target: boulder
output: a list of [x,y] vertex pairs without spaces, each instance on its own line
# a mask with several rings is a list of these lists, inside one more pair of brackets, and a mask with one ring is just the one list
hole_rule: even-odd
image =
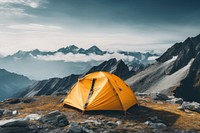
[[31,129],[27,127],[6,127],[4,128],[0,128],[0,133],[34,133],[36,132]]
[[83,130],[82,126],[77,123],[71,123],[69,126],[67,133],[81,133]]
[[33,130],[29,128],[29,122],[23,119],[10,119],[8,120],[1,120],[0,123],[0,133],[32,133]]
[[161,93],[151,93],[151,98],[154,100],[159,100],[161,101],[164,100],[162,101],[169,100],[171,99],[166,95]]
[[38,120],[43,124],[48,124],[54,127],[56,126],[61,127],[63,127],[69,124],[68,120],[67,120],[66,116],[58,111],[55,111],[51,112],[46,115],[45,115]]
[[181,106],[181,107],[183,110],[186,109],[200,113],[200,103],[194,102],[183,102]]
[[27,127],[28,125],[28,121],[24,120],[20,120],[16,119],[16,120],[10,122],[4,123],[6,124],[1,125],[1,127]]

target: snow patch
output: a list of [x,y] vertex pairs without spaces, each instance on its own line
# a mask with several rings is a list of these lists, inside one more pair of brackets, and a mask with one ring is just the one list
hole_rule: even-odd
[[157,60],[155,59],[159,58],[159,56],[151,56],[150,58],[149,56],[147,60],[152,61]]
[[169,60],[163,63],[167,64],[170,63],[174,61],[179,57],[177,56],[173,56],[172,59]]
[[[150,88],[146,91],[144,92],[149,93],[154,93],[164,91],[168,91],[168,89],[174,86],[178,86],[180,85],[180,81],[182,81],[187,75],[189,71],[190,67],[194,60],[195,59],[191,59],[191,60],[186,66],[174,73],[173,74],[164,76],[163,78]],[[175,59],[175,56],[172,60],[171,58],[171,61],[174,61],[177,57]]]

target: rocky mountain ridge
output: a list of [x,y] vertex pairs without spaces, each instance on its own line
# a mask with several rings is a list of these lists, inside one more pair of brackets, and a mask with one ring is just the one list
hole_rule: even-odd
[[75,75],[73,74],[69,76],[62,78],[53,78],[46,80],[39,81],[30,86],[24,91],[19,93],[19,97],[39,96],[44,95],[57,95],[65,93],[70,89],[71,89],[72,85],[76,83],[78,79],[79,78],[83,77],[88,74],[93,72],[100,71],[106,71],[114,74],[124,79],[128,78],[131,75],[135,74],[136,72],[132,70],[131,71],[129,70],[127,65],[121,60],[118,61],[114,58],[107,61],[105,61],[99,65],[93,67],[84,73],[83,74]]
[[200,46],[200,35],[197,36],[192,38],[187,38],[184,42],[178,43],[177,43],[170,48],[161,56],[157,60],[157,62],[150,66],[148,68],[141,72],[127,79],[127,83],[131,86],[134,91],[136,91],[148,93],[154,93],[161,92],[170,95],[174,95],[178,97],[184,98],[184,100],[195,101],[200,102]]
[[29,85],[30,85],[35,81],[33,81],[26,77],[25,76],[14,73],[9,72],[4,69],[0,69],[0,100],[2,100],[6,98],[10,98],[13,94],[18,92],[19,90],[23,89]]

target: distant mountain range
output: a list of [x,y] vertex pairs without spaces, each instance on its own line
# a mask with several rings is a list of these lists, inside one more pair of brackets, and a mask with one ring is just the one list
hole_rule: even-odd
[[184,100],[195,101],[200,102],[200,35],[191,38],[187,38],[184,42],[178,43],[177,43],[167,50],[161,57],[157,59],[157,62],[147,68],[143,71],[133,76],[126,80],[126,81],[132,88],[135,91],[143,92],[148,93],[154,93],[158,92],[163,93],[170,95],[175,95],[175,96],[184,98]]
[[18,92],[19,91],[23,89],[29,85],[30,85],[35,81],[33,81],[26,77],[25,76],[14,73],[9,72],[4,69],[0,69],[0,100],[7,99],[5,98],[10,98],[13,94]]
[[79,48],[78,47],[74,45],[71,45],[64,48],[61,48],[56,51],[41,51],[37,49],[30,51],[22,51],[20,50],[16,53],[15,54],[6,56],[5,58],[18,58],[18,59],[34,57],[41,56],[55,55],[57,53],[61,53],[66,54],[70,53],[74,54],[78,54],[91,55],[89,54],[103,55],[107,53],[108,53],[108,51],[104,51],[100,50],[97,46],[93,46],[87,49]]
[[106,60],[108,60],[111,58],[116,58],[119,60],[121,59],[128,65],[129,69],[137,70],[143,68],[148,65],[156,61],[154,60],[160,56],[154,53],[146,53],[136,52],[120,51],[116,52],[106,51],[100,50],[97,46],[93,46],[87,49],[79,48],[75,45],[71,45],[64,48],[61,48],[55,51],[41,51],[37,49],[30,51],[19,51],[12,55],[9,55],[5,57],[0,57],[1,68],[28,76],[29,78],[38,80],[51,78],[53,77],[57,77],[61,78],[71,74],[80,74],[86,71],[93,66],[97,65],[101,63]]

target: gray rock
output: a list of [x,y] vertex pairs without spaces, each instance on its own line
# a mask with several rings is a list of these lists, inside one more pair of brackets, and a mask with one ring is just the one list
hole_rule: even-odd
[[3,115],[10,115],[11,116],[12,115],[12,111],[10,110],[5,109],[3,113]]
[[3,115],[4,109],[0,109],[0,117]]
[[183,103],[183,99],[181,98],[174,98],[170,100],[167,100],[167,102],[174,104],[182,104]]
[[174,99],[176,97],[174,96],[168,96],[169,99]]
[[183,111],[184,111],[183,107],[181,106],[180,106],[176,109]]
[[31,128],[25,127],[6,127],[4,128],[0,128],[0,133],[35,133],[35,131],[30,129]]
[[194,102],[183,102],[181,106],[183,109],[186,109],[200,113],[200,103]]
[[117,126],[118,125],[121,125],[122,123],[122,121],[118,120],[120,121],[116,121]]
[[152,127],[158,129],[162,129],[168,127],[163,123],[154,123],[150,125]]
[[195,131],[185,130],[183,131],[181,132],[183,133],[198,133]]
[[95,133],[93,130],[89,129],[88,128],[83,126],[82,128],[82,132],[87,133]]
[[21,99],[22,104],[23,103],[31,103],[37,100],[38,99],[34,98],[28,97],[29,98]]
[[65,96],[63,99],[62,97],[59,101],[59,103],[63,103],[65,99]]
[[87,120],[83,123],[92,123],[96,126],[103,124],[102,123],[102,121],[98,120]]
[[163,122],[156,116],[152,116],[154,117],[149,117],[149,120],[152,122]]
[[136,92],[136,94],[135,92],[136,96],[145,97],[145,96],[149,96],[149,94],[147,93],[142,93]]
[[154,100],[162,100],[160,101],[165,100],[163,101],[167,100],[171,100],[170,99],[167,95],[160,93],[151,93],[151,98]]
[[114,128],[118,125],[116,123],[112,121],[108,121],[107,124],[109,126],[112,128]]
[[51,112],[44,116],[39,119],[40,122],[44,124],[51,124],[49,125],[56,127],[54,126],[63,127],[69,124],[68,120],[67,120],[66,116],[58,111],[54,111],[52,112]]
[[37,114],[30,114],[26,116],[25,119],[28,120],[39,120],[41,117],[41,115]]
[[12,119],[8,120],[4,120],[0,121],[0,128],[1,126],[0,131],[2,133],[31,133],[33,130],[29,128],[29,122],[23,119]]
[[66,96],[67,94],[67,92],[65,91],[60,91],[62,92],[57,92],[53,95],[59,96],[63,96],[62,95]]
[[151,121],[147,121],[143,124],[145,124],[151,127],[151,128],[158,129],[163,129],[167,127],[164,123],[154,123]]
[[71,123],[69,126],[67,133],[81,133],[83,130],[81,126],[79,124],[75,123]]
[[18,113],[17,109],[16,111],[15,109],[13,112],[12,110],[12,115],[17,115]]
[[2,125],[0,126],[3,127],[27,127],[28,125],[28,121],[24,120],[14,120],[16,121],[9,122]]
[[9,104],[17,104],[21,102],[20,99],[8,99],[6,102]]
[[148,121],[144,122],[144,124],[149,125],[151,124],[149,123],[153,123],[151,121]]

